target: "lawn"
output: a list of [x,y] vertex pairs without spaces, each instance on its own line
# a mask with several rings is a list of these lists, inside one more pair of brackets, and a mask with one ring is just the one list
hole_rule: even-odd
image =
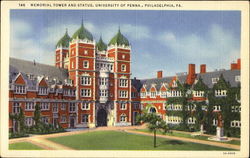
[[27,142],[20,142],[18,143],[9,144],[9,150],[41,150],[43,149],[31,143]]
[[[182,137],[196,139],[203,140],[214,141],[212,140],[208,140],[208,137],[206,136],[192,136],[189,134],[178,132],[173,132],[171,133],[166,133],[165,135],[173,136]],[[232,144],[236,145],[240,145],[240,141],[236,140],[230,140],[232,141],[224,142],[220,142],[223,143]],[[147,129],[137,129],[137,131],[145,132],[150,133],[152,133]],[[156,133],[158,134],[162,134],[164,133],[158,132]]]
[[79,150],[233,150],[230,149],[206,145],[180,141],[176,140],[172,140],[161,138],[157,138],[157,146],[155,149],[153,146],[153,137],[126,133],[127,132],[109,131],[97,131],[95,132],[91,132],[74,135],[69,136],[65,136],[53,138],[48,138],[48,140],[73,148]]

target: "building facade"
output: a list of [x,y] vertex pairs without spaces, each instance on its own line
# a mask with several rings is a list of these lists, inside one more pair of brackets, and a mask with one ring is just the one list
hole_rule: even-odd
[[[157,72],[157,78],[141,80],[131,79],[131,47],[129,42],[119,29],[116,35],[112,38],[108,44],[104,43],[101,36],[98,42],[95,41],[91,33],[86,29],[82,23],[79,29],[70,37],[66,31],[65,35],[60,39],[56,45],[55,56],[55,66],[51,66],[39,63],[10,58],[9,97],[9,113],[19,113],[21,107],[24,112],[26,125],[31,127],[34,123],[34,115],[35,105],[39,105],[41,109],[41,120],[46,123],[56,126],[59,124],[64,128],[90,127],[103,126],[127,126],[136,124],[136,116],[148,105],[152,106],[148,110],[148,112],[155,112],[169,124],[179,124],[187,119],[188,124],[194,124],[196,120],[192,116],[185,118],[170,112],[173,111],[182,111],[184,108],[184,104],[198,102],[208,102],[208,95],[205,95],[205,90],[195,90],[195,85],[202,83],[209,89],[213,89],[214,85],[218,82],[221,76],[229,85],[229,89],[237,87],[240,82],[240,60],[236,63],[231,63],[231,70],[220,70],[212,72],[206,72],[206,65],[201,65],[200,73],[195,73],[195,64],[189,64],[188,73],[181,73],[171,77],[163,77],[163,71]],[[18,122],[11,120],[9,122],[9,128],[15,131],[18,129]],[[188,95],[187,103],[175,103],[175,99],[170,98],[180,98]],[[222,91],[215,93],[220,95],[226,93],[223,89],[218,89]],[[239,124],[241,120],[233,120]],[[195,108],[190,105],[188,109]],[[186,86],[185,90],[182,89]]]

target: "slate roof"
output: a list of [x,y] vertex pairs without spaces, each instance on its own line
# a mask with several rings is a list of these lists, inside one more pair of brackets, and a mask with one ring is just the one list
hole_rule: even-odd
[[[42,64],[24,60],[14,58],[10,58],[9,69],[9,75],[10,83],[19,73],[20,72],[28,84],[28,86],[33,86],[37,84],[38,80],[38,76],[50,77],[49,78],[49,84],[53,84],[55,83],[54,78],[58,80],[59,83],[63,83],[65,79],[68,79],[68,72],[67,70],[55,67],[56,66]],[[29,74],[32,74],[37,79],[33,80],[29,80],[28,77]]]
[[107,46],[103,41],[101,36],[100,38],[97,44],[96,43],[97,50],[102,51],[107,50]]
[[[237,87],[239,83],[235,81],[235,76],[241,75],[240,74],[240,70],[223,70],[221,71],[217,71],[204,73],[202,74],[198,73],[196,78],[198,79],[200,77],[202,78],[204,83],[210,88],[212,88],[213,87],[212,78],[219,78],[221,74],[222,74],[226,81],[227,81],[230,83],[231,87]],[[169,84],[175,76],[171,76],[169,77],[164,77],[160,79],[156,78],[133,81],[132,80],[132,85],[138,88],[141,88],[144,84],[146,87],[147,91],[149,91],[151,87],[152,84],[156,84],[155,87],[157,90],[158,91],[159,91],[163,83],[165,83]],[[188,75],[181,75],[176,77],[178,78],[178,79],[182,84],[185,83],[187,76]],[[138,83],[139,81],[141,86],[139,87],[136,85],[140,84]],[[137,90],[140,91],[140,89]]]

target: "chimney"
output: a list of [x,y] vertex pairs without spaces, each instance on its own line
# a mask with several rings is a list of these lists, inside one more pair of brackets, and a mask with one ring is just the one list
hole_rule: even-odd
[[236,63],[231,63],[231,70],[236,70],[238,66],[238,64]]
[[203,74],[201,73],[206,73],[206,64],[202,64],[201,66],[200,64],[200,73]]
[[239,59],[241,58],[237,59],[237,69],[239,69],[240,71],[241,67],[241,59]]
[[161,71],[157,71],[157,78],[159,79],[163,77],[163,72]]
[[187,81],[186,79],[187,84],[192,85],[196,77],[195,70],[195,64],[189,64],[188,72]]

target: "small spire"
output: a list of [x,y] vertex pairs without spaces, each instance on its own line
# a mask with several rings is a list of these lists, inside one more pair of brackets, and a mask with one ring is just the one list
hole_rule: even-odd
[[120,23],[118,27],[118,31],[120,34]]
[[68,29],[66,27],[66,33],[64,34],[68,34]]
[[81,26],[83,26],[83,17],[82,15]]

